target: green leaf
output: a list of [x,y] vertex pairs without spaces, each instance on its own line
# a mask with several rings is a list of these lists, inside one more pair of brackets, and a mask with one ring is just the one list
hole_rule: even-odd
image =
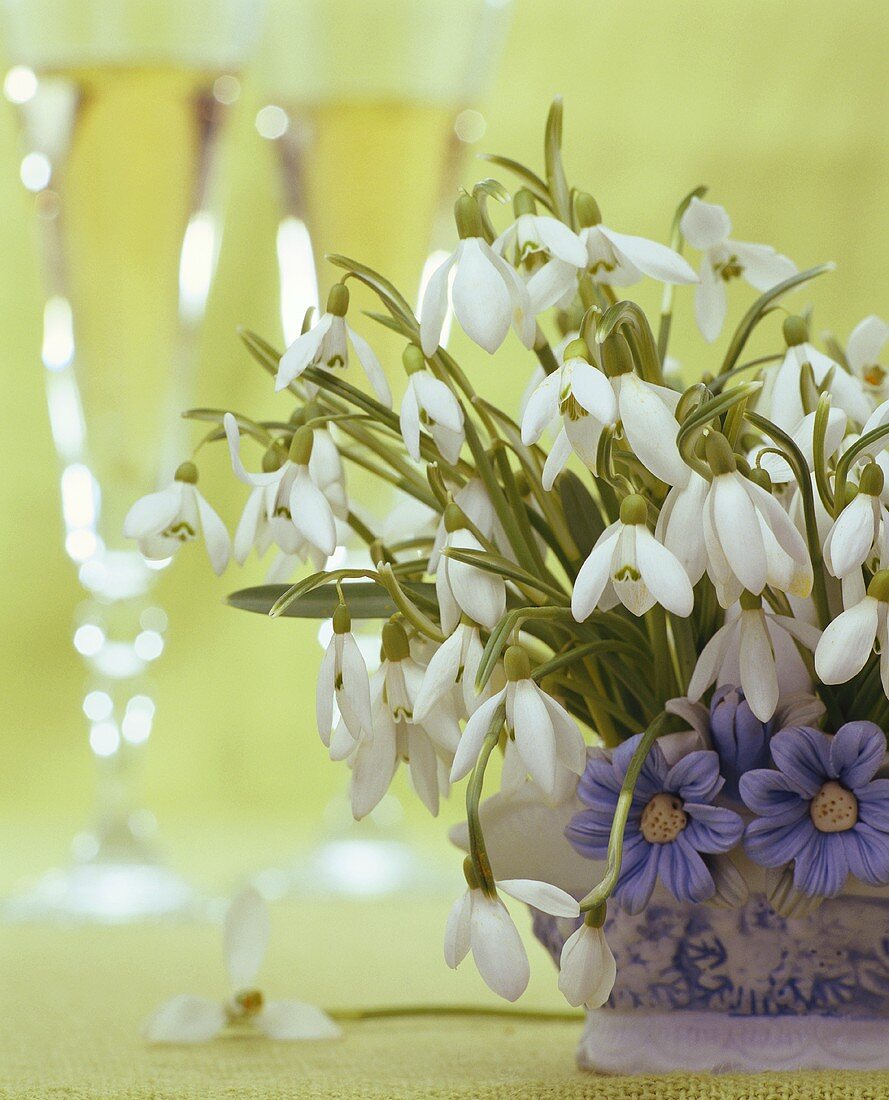
[[450,546],[443,549],[443,554],[447,557],[478,569],[501,576],[503,578],[547,594],[566,606],[567,594],[545,580],[524,569],[502,556],[487,550],[464,549]]
[[546,184],[543,180],[528,168],[511,158],[493,154],[480,154],[480,158],[502,167],[511,172],[519,178],[526,188],[534,194],[535,198],[552,211],[552,204]]
[[[342,587],[352,619],[388,619],[397,609],[388,593],[376,582],[344,582]],[[281,617],[316,619],[330,618],[340,600],[334,584],[325,584],[295,599],[282,613]],[[229,595],[226,601],[228,605],[239,609],[267,615],[276,602],[288,591],[289,586],[282,584],[269,584],[242,589]],[[435,600],[435,588],[433,584],[402,584],[405,592],[413,598],[426,602]]]
[[572,214],[570,194],[561,154],[563,109],[562,98],[558,96],[553,100],[547,119],[545,135],[545,162],[548,187],[552,200],[553,208],[558,217],[568,225],[572,227]]
[[415,332],[419,329],[411,307],[404,297],[390,281],[371,268],[347,257],[337,254],[326,254],[325,259],[336,266],[350,271],[353,275],[372,289],[378,295],[389,310]]
[[767,291],[754,303],[742,319],[733,337],[722,365],[721,375],[730,370],[737,361],[749,337],[767,309],[772,303],[786,293],[826,272],[834,270],[835,264],[826,263],[798,273]]
[[606,527],[595,501],[578,476],[572,470],[565,470],[560,477],[557,485],[565,518],[571,535],[577,546],[580,555],[585,559]]

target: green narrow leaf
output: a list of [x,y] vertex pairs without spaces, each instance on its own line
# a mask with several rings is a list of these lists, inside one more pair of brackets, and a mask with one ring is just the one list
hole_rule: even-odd
[[512,172],[523,183],[525,187],[533,193],[536,199],[552,211],[552,202],[550,198],[546,183],[532,171],[518,162],[507,157],[493,154],[480,154],[480,158]]
[[[385,589],[375,582],[347,582],[342,585],[349,611],[353,619],[386,619],[397,611],[395,604]],[[281,617],[316,619],[331,618],[340,598],[334,584],[324,584],[298,597],[282,612]],[[246,588],[230,594],[226,601],[228,605],[239,609],[267,615],[276,602],[288,591],[288,585],[271,584]],[[413,599],[426,605],[435,599],[435,587],[431,584],[405,584],[400,587]]]
[[403,296],[391,282],[371,268],[347,257],[337,254],[326,254],[325,259],[331,263],[350,272],[374,291],[393,314],[400,317],[415,333],[419,329],[412,308]]
[[547,119],[545,134],[545,162],[548,187],[552,200],[553,208],[559,218],[569,226],[573,226],[570,194],[564,169],[561,152],[563,111],[562,97],[556,96],[553,101]]
[[593,498],[580,479],[572,470],[565,470],[559,478],[557,485],[565,518],[570,533],[582,558],[586,559],[605,527],[600,511]]

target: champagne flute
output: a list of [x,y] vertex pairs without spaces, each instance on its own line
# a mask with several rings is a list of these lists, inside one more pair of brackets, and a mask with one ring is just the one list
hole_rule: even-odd
[[[319,305],[319,296],[339,275],[322,257],[332,250],[363,261],[421,300],[426,281],[446,254],[441,247],[452,236],[451,210],[467,149],[483,135],[486,123],[477,106],[497,65],[509,22],[511,0],[341,0],[333,7],[324,0],[270,0],[257,74],[264,102],[255,119],[258,133],[273,144],[280,184],[282,214],[277,235],[282,331],[287,344],[299,334],[307,308]],[[354,823],[345,797],[332,801],[325,813],[327,837],[306,859],[286,869],[270,869],[257,875],[257,885],[270,897],[308,889],[337,893],[370,894],[428,885],[437,878],[422,855],[396,838],[402,811],[396,795],[389,794],[366,822]],[[347,541],[340,564],[368,565],[366,546]],[[401,354],[398,341],[380,329],[374,333],[374,345]],[[370,634],[365,648],[370,669],[378,659],[378,638]],[[377,309],[377,304],[352,283],[358,300]],[[361,476],[351,479],[356,499],[361,497]],[[318,635],[324,646],[332,627],[326,622]],[[393,502],[380,501],[381,514]]]
[[9,56],[15,63],[4,84],[7,97],[19,105],[25,153],[21,165],[22,182],[34,194],[45,272],[42,359],[52,434],[59,459],[65,546],[85,591],[72,638],[88,669],[89,683],[83,702],[98,777],[95,825],[75,839],[71,864],[47,873],[6,908],[11,918],[76,918],[112,922],[190,911],[196,895],[159,857],[153,817],[137,796],[138,765],[155,718],[149,669],[163,649],[167,616],[152,597],[153,580],[165,563],[147,563],[123,538],[123,518],[133,499],[169,479],[183,441],[178,410],[188,403],[196,362],[196,342],[215,266],[220,233],[211,184],[222,119],[238,91],[237,72],[257,21],[257,0],[209,0],[201,5],[164,0],[2,0]]

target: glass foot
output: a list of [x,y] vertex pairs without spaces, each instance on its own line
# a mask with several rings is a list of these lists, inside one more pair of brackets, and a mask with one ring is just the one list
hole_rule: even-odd
[[29,888],[6,900],[2,908],[3,918],[15,922],[44,921],[89,922],[111,924],[170,919],[200,918],[207,915],[207,905],[184,879],[162,864],[135,862],[93,861],[48,871]]

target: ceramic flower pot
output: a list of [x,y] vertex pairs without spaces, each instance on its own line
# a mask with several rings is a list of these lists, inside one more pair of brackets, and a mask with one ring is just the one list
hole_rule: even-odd
[[[868,891],[824,901],[816,910],[797,919],[778,916],[763,894],[755,894],[739,910],[678,903],[663,892],[637,917],[618,911],[606,924],[607,939],[617,961],[617,981],[607,1006],[589,1013],[577,1056],[581,1068],[608,1073],[644,1073],[677,1070],[714,1072],[838,1068],[876,1069],[889,1067],[889,1047],[886,1040],[889,1017],[889,899]],[[562,943],[577,923],[534,914],[534,931],[558,963]]]

